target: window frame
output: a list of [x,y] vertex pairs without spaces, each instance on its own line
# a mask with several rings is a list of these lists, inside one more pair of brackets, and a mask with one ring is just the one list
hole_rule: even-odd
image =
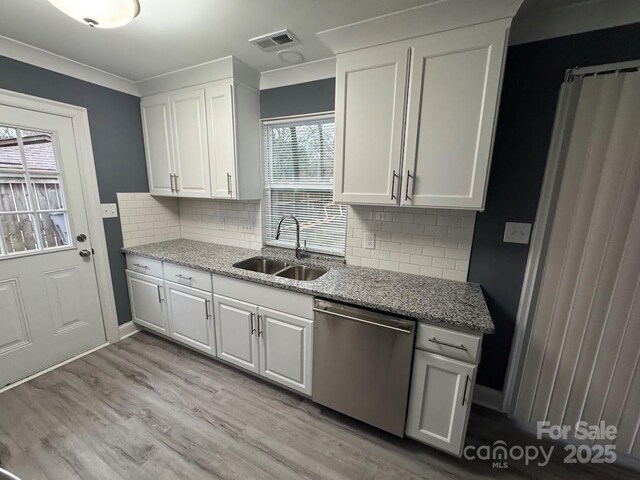
[[[263,246],[283,248],[291,250],[295,249],[295,245],[291,245],[290,242],[268,238],[269,229],[267,219],[267,212],[270,212],[270,200],[267,194],[267,183],[266,170],[267,154],[265,132],[267,127],[277,125],[290,124],[298,122],[302,124],[315,121],[332,120],[335,129],[335,111],[327,111],[318,113],[284,116],[261,119],[261,156],[262,188],[262,205],[261,209],[262,217],[262,228]],[[343,240],[342,253],[338,253],[334,250],[312,247],[306,249],[307,252],[316,253],[342,258],[346,258],[346,245],[347,227],[345,219],[345,224]],[[292,191],[313,192],[329,192],[333,195],[335,184],[335,180],[329,188],[321,188],[309,186],[305,188],[293,188]],[[347,205],[340,205],[341,208],[347,208]],[[301,239],[301,248],[304,248],[304,244]],[[334,160],[335,158],[335,147],[334,149]],[[344,213],[346,218],[347,212]]]
[[[56,139],[56,132],[38,128],[39,129],[17,125],[1,125],[4,127],[16,130],[16,143],[20,153],[21,164],[14,168],[0,168],[0,178],[22,177],[24,181],[27,205],[27,210],[0,212],[0,217],[15,215],[27,215],[33,223],[36,248],[22,251],[10,252],[6,243],[2,226],[0,224],[0,261],[19,257],[50,253],[75,248],[70,218],[69,207],[66,200],[63,171],[60,161],[60,154]],[[23,139],[23,131],[40,133],[49,135],[52,149],[54,153],[55,170],[41,170],[29,167]],[[46,246],[45,237],[41,227],[41,220],[40,215],[52,214],[60,213],[64,215],[68,238],[68,245]],[[48,183],[56,181],[59,189],[61,208],[57,209],[41,209],[36,191],[35,184],[42,183]]]

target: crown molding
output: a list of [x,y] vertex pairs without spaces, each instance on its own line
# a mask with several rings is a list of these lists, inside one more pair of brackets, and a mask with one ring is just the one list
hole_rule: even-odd
[[515,45],[553,38],[640,22],[640,11],[637,0],[586,0],[582,2],[547,10],[516,16],[513,21],[509,41],[510,45]]
[[132,95],[138,96],[138,90],[135,82],[64,57],[17,41],[0,35],[0,55],[52,71],[78,79]]
[[330,49],[335,55],[363,48],[407,39],[504,18],[512,18],[520,7],[524,0],[433,0],[427,4],[335,28],[319,32],[318,36]]
[[331,57],[324,59],[318,60],[305,63],[262,72],[260,78],[260,90],[268,89],[309,82],[324,79],[336,77],[336,61],[335,57]]

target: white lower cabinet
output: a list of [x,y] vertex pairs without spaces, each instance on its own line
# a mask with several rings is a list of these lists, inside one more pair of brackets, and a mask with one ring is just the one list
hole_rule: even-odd
[[313,335],[313,321],[263,307],[258,308],[259,331],[260,375],[287,386],[292,389],[311,395],[311,375]]
[[165,286],[169,324],[169,332],[171,337],[203,352],[215,355],[215,350],[212,303],[212,294],[204,291],[166,281]]
[[414,360],[406,429],[407,436],[460,457],[463,449],[473,388],[477,366],[475,365],[421,350],[416,350]]
[[255,373],[259,373],[257,330],[256,325],[258,306],[219,295],[214,295],[214,313],[216,332],[216,345],[219,358]]
[[228,362],[253,372],[282,385],[311,396],[312,349],[313,341],[313,321],[269,308],[219,295],[214,295],[214,311],[218,357]]
[[164,304],[164,281],[161,279],[127,270],[126,274],[130,297],[132,316],[133,321],[149,329],[163,334],[167,334],[167,310]]

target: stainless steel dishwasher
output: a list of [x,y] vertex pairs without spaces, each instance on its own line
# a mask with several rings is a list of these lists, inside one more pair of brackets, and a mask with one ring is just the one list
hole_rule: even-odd
[[415,332],[415,322],[385,314],[320,299],[316,299],[314,305],[314,334],[312,399],[318,403],[399,436],[404,435]]

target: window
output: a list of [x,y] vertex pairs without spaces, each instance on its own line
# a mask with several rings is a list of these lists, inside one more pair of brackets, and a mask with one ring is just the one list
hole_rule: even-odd
[[282,224],[280,240],[275,240],[277,225],[283,215],[293,215],[300,221],[300,235],[301,245],[311,251],[343,256],[345,252],[346,222],[347,211],[345,205],[338,205],[333,202],[333,170],[335,126],[333,117],[323,116],[293,120],[264,122],[264,135],[265,199],[264,203],[265,233],[265,244],[293,248],[295,244],[295,223],[289,219]]
[[68,220],[58,165],[56,161],[51,134],[0,125],[0,257],[25,252],[50,249],[70,245]]

